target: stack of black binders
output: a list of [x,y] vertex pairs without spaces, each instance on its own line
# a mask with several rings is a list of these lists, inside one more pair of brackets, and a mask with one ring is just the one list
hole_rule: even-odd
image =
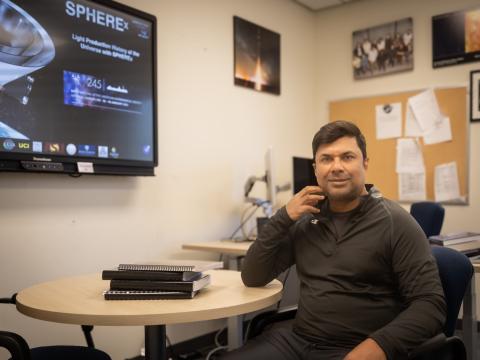
[[181,266],[178,261],[169,261],[161,264],[121,264],[115,269],[102,271],[102,280],[110,280],[110,289],[104,292],[104,298],[107,300],[138,300],[161,299],[191,299],[202,289],[210,284],[210,275],[202,272],[206,270],[224,267],[222,262],[195,262],[196,264],[185,265],[185,260]]

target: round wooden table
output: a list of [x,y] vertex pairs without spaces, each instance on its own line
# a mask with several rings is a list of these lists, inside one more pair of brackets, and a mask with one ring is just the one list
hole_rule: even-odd
[[213,270],[205,272],[211,274],[211,284],[199,292],[193,299],[155,300],[104,300],[103,291],[109,288],[109,281],[101,280],[101,273],[60,279],[35,285],[19,292],[17,296],[17,309],[22,313],[33,318],[55,322],[82,325],[100,325],[115,326],[140,325],[145,326],[145,337],[146,359],[166,359],[165,325],[233,317],[265,308],[280,300],[282,285],[277,279],[264,287],[252,288],[244,287],[239,272],[226,270]]

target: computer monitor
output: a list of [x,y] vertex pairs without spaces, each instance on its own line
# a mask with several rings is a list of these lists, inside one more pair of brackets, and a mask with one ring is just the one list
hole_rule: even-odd
[[157,64],[156,17],[114,1],[106,0],[0,0],[0,171],[67,173],[76,176],[80,174],[153,175],[157,162],[157,92],[156,69]]
[[314,171],[313,164],[314,162],[312,158],[293,157],[293,193],[295,194],[301,190],[306,186],[314,186],[318,185]]

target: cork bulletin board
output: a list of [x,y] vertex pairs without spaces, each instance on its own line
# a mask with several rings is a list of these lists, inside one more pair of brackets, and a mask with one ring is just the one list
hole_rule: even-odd
[[[367,147],[367,153],[370,160],[366,181],[375,184],[384,195],[384,196],[393,200],[399,200],[398,187],[398,177],[396,171],[396,139],[390,139],[376,140],[375,109],[376,105],[396,103],[400,102],[402,106],[402,120],[404,129],[408,98],[421,92],[421,90],[400,93],[334,101],[329,103],[329,120],[348,120],[354,122],[361,130],[366,137]],[[424,157],[426,176],[426,192],[427,200],[434,201],[434,166],[455,161],[457,165],[458,178],[461,200],[447,203],[468,204],[468,155],[469,123],[467,119],[467,87],[456,87],[454,88],[443,88],[434,90],[441,112],[450,118],[451,123],[452,141],[429,145],[425,145],[421,137],[419,141]]]

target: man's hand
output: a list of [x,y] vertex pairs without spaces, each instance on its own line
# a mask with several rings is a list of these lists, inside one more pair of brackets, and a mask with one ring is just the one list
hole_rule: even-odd
[[287,213],[292,220],[296,221],[303,215],[307,213],[319,213],[320,211],[316,206],[319,200],[320,201],[326,197],[322,195],[321,196],[322,190],[319,186],[307,186],[300,191],[287,203],[286,208]]
[[349,352],[343,360],[386,360],[386,356],[382,348],[372,339],[368,338],[362,342]]

